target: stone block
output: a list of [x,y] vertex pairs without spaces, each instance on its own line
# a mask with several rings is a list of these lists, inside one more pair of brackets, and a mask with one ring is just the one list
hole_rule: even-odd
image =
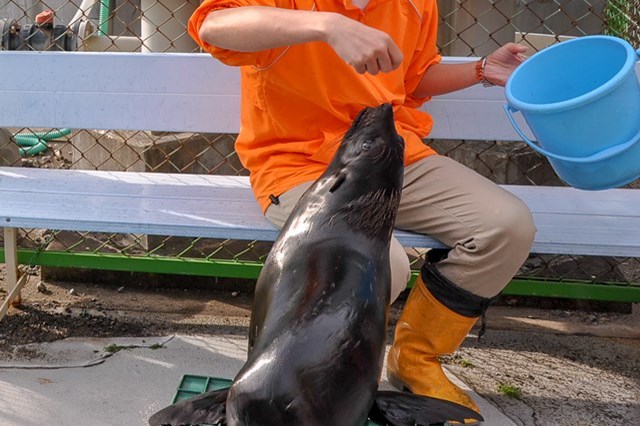
[[554,186],[565,186],[563,182],[559,179],[546,158],[540,155],[527,146],[524,142],[503,142],[444,140],[427,141],[429,145],[439,153],[447,156],[474,170],[483,176],[499,184],[511,184],[526,185],[530,184]]
[[18,145],[14,142],[9,131],[0,127],[0,166],[20,166],[22,162],[22,159],[19,153],[19,149]]
[[154,139],[149,133],[138,131],[133,132],[127,131],[106,131],[84,130],[76,133],[72,139],[72,168],[84,170],[98,170],[144,172],[145,168],[142,154],[148,147],[153,146]]

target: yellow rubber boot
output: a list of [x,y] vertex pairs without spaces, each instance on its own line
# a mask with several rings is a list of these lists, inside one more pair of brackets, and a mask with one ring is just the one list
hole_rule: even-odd
[[[387,358],[387,372],[390,383],[400,390],[407,390],[413,393],[451,401],[465,406],[479,413],[478,407],[466,393],[447,378],[437,358],[439,355],[451,353],[458,348],[479,317],[463,316],[449,309],[437,300],[426,287],[423,281],[419,277],[412,290],[396,327],[394,342]],[[478,424],[477,420],[469,419],[464,424]]]

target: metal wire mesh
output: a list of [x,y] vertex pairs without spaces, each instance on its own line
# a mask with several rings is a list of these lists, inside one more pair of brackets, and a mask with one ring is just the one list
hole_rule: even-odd
[[637,47],[640,45],[640,31],[638,23],[640,23],[640,4],[636,2],[617,0],[613,0],[608,2],[604,10],[605,33],[611,35],[627,39]]
[[[640,47],[640,1],[478,0],[440,0],[439,47],[443,54],[455,56],[484,56],[507,42],[518,41],[535,50],[564,37],[606,33],[625,38],[636,47]],[[75,130],[68,135],[45,138],[43,152],[32,156],[19,151],[17,135],[32,135],[52,129],[0,129],[0,165],[60,168],[191,173],[246,174],[233,149],[235,134],[202,134]],[[196,1],[150,0],[0,0],[0,18],[22,27],[33,24],[38,14],[47,9],[55,11],[54,24],[74,29],[77,39],[73,50],[149,52],[197,52],[197,46],[186,34],[186,22],[197,5]],[[127,255],[161,254],[169,256],[214,259],[260,260],[268,253],[269,245],[264,243],[133,235],[62,232],[47,230],[22,230],[20,247],[77,252],[121,253]],[[462,162],[497,183],[541,185],[563,185],[545,160],[523,144],[514,142],[427,141],[441,153]],[[623,282],[640,285],[638,259],[559,256],[532,256],[520,271],[521,276]],[[423,259],[423,250],[407,249],[417,267]],[[21,41],[23,48],[30,48],[27,34]],[[23,139],[22,148],[29,147],[29,136]]]

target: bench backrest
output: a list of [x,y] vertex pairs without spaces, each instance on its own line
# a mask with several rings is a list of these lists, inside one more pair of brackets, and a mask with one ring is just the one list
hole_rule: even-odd
[[[0,61],[3,77],[0,81],[0,95],[5,101],[0,104],[0,127],[18,127],[174,131],[185,131],[219,133],[237,133],[239,129],[240,93],[239,70],[220,63],[207,54],[166,54],[67,52],[28,52],[0,51]],[[430,137],[436,139],[519,140],[501,108],[505,104],[504,89],[476,86],[457,93],[436,97],[422,108],[434,116],[435,126]],[[443,60],[449,63],[469,62],[475,59],[448,57]]]

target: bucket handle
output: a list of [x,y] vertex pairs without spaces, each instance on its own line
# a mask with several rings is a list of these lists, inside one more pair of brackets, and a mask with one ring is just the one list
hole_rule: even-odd
[[515,120],[512,114],[519,111],[509,105],[504,105],[504,109],[514,129],[527,145],[539,153],[547,157],[567,162],[584,164],[585,163],[591,163],[608,159],[630,148],[638,142],[640,141],[640,132],[634,137],[630,141],[610,147],[586,157],[569,157],[553,153],[541,147],[536,143],[530,140],[521,130]]

